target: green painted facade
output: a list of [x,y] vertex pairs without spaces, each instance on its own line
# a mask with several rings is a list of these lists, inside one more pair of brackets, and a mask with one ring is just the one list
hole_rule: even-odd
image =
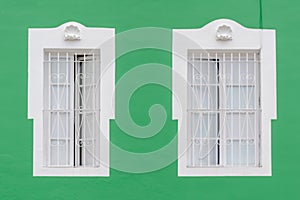
[[[0,101],[1,111],[0,178],[0,199],[103,199],[239,199],[251,200],[256,199],[300,199],[299,187],[300,183],[300,175],[299,170],[300,158],[299,153],[300,129],[298,125],[299,111],[299,79],[300,67],[297,61],[300,43],[298,23],[300,19],[300,1],[294,0],[281,1],[277,0],[262,0],[262,19],[260,14],[259,0],[212,0],[208,1],[198,0],[187,0],[183,1],[169,0],[164,1],[160,0],[145,1],[139,0],[87,0],[83,1],[69,0],[62,1],[54,0],[0,0],[0,25],[1,65],[0,78],[1,96]],[[32,177],[32,159],[33,121],[27,119],[27,31],[29,27],[56,27],[68,21],[76,21],[88,27],[115,27],[117,33],[140,27],[160,27],[170,29],[170,33],[161,36],[164,41],[168,43],[171,49],[171,28],[198,28],[218,18],[227,18],[232,19],[247,27],[254,28],[260,28],[262,20],[263,28],[277,29],[277,76],[278,120],[272,123],[272,151],[273,177],[193,177],[187,178],[177,177],[177,161],[158,171],[142,174],[132,174],[111,169],[110,176],[106,178],[96,177],[82,178]],[[163,146],[176,136],[177,126],[177,121],[172,121],[171,91],[161,86],[148,84],[138,89],[132,97],[129,106],[133,120],[142,127],[151,121],[148,115],[149,107],[155,104],[160,104],[164,107],[168,117],[165,125],[161,132],[152,138],[144,139],[136,139],[125,134],[121,130],[112,119],[111,124],[111,141],[124,149],[136,152],[145,152],[152,151]],[[171,67],[172,60],[170,52],[153,49],[142,49],[127,54],[116,59],[116,82],[120,79],[126,72],[138,65],[150,63],[159,63]],[[117,91],[116,114],[118,118],[118,107],[122,106],[122,91]],[[112,151],[111,160],[119,160]],[[117,41],[116,46],[118,52],[122,43]],[[171,73],[165,77],[171,82]],[[178,153],[174,147],[173,156]]]

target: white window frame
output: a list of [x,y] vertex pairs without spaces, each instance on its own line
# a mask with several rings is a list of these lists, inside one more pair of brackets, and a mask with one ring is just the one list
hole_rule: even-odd
[[[220,19],[212,22],[199,29],[173,29],[173,63],[172,86],[173,90],[172,107],[173,112],[172,116],[174,120],[178,120],[178,176],[272,176],[271,161],[271,120],[277,118],[276,103],[276,51],[275,30],[263,29],[250,29],[242,26],[234,21],[227,19]],[[260,84],[261,128],[260,133],[261,137],[260,154],[260,166],[256,167],[243,167],[239,166],[231,167],[188,167],[188,148],[190,144],[188,140],[188,85],[187,80],[188,70],[188,50],[227,51],[260,51]]]
[[[76,22],[68,22],[56,28],[30,28],[28,32],[28,118],[34,120],[33,155],[33,176],[109,176],[109,123],[110,119],[114,119],[114,111],[115,101],[114,97],[115,79],[115,28],[88,28]],[[100,51],[100,100],[100,167],[46,167],[44,158],[45,154],[43,143],[43,129],[44,91],[44,54],[47,49],[68,50],[72,50],[95,49]]]

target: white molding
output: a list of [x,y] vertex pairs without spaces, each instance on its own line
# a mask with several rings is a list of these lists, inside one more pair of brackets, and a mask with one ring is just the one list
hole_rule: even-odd
[[[115,67],[115,30],[112,28],[88,28],[76,22],[69,22],[55,28],[30,28],[28,34],[28,118],[34,120],[33,163],[33,176],[109,176],[109,120],[114,118],[114,109]],[[100,110],[101,108],[100,125],[101,129],[100,142],[100,158],[101,166],[98,168],[48,168],[43,166],[43,84],[43,58],[45,49],[73,49],[77,50],[84,49],[99,49],[101,53],[101,101]],[[73,38],[71,42],[65,41],[65,32],[69,27],[77,27],[80,32],[81,40],[78,40],[78,32],[69,32],[74,35],[68,38]]]
[[[178,120],[178,176],[269,176],[272,174],[271,165],[271,120],[276,118],[276,51],[275,30],[245,28],[236,22],[228,19],[220,19],[211,22],[199,29],[173,29],[173,59],[172,86],[173,90],[172,105],[172,116],[174,120]],[[187,148],[188,144],[187,139],[187,75],[187,52],[192,49],[242,51],[243,50],[260,50],[261,62],[260,72],[261,76],[261,107],[262,111],[261,128],[261,138],[262,146],[261,153],[262,167],[230,167],[222,168],[218,167],[212,168],[188,168],[187,159]],[[222,26],[231,28],[226,31],[219,31]],[[218,30],[220,34],[218,39]]]

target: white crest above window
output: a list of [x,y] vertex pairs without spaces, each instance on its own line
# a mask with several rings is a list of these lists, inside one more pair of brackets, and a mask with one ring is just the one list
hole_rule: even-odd
[[223,41],[232,40],[232,30],[230,26],[224,24],[224,25],[219,26],[217,30],[216,37],[217,40]]
[[64,34],[65,32],[64,38],[65,36],[65,40],[73,41],[75,40],[79,40],[81,39],[80,34],[80,29],[76,26],[72,24],[68,26],[65,29]]

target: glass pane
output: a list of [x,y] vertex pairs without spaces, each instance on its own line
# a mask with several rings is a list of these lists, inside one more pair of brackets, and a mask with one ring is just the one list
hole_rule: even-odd
[[209,137],[213,137],[213,138],[217,137],[218,122],[217,115],[216,113],[205,113],[207,114],[202,114],[202,118],[201,123],[202,121],[202,127],[200,135],[203,138]]
[[247,112],[241,113],[230,113],[226,114],[226,118],[225,122],[226,126],[226,152],[227,150],[226,156],[227,160],[226,163],[230,165],[255,165],[255,150],[256,152],[255,145],[255,141],[257,141],[258,136],[255,135],[258,134],[257,127],[255,127],[255,120],[258,120],[255,113]]
[[66,137],[70,137],[70,114],[65,112],[51,112],[51,122],[50,120],[51,126],[50,125],[51,131],[51,137],[53,138]]
[[68,67],[70,65],[70,61],[67,61],[67,58],[63,57],[65,58],[60,58],[60,59],[59,63],[57,58],[51,58],[51,78],[51,83],[66,83],[70,82],[68,80],[70,79],[68,71],[69,70]]
[[218,163],[218,156],[217,152],[218,146],[217,132],[218,128],[218,113],[208,113],[202,114],[196,113],[192,113],[190,123],[191,121],[192,134],[193,132],[192,139],[192,147],[191,151],[193,161],[193,165],[198,165],[202,166],[215,165]]
[[227,86],[226,89],[226,108],[229,109],[253,109],[255,104],[254,101],[255,91],[255,87],[251,86]]
[[227,112],[225,121],[226,127],[226,134],[227,138],[252,138],[254,137],[255,127],[255,117],[255,113],[243,112],[241,113],[228,113]]
[[50,87],[51,91],[51,109],[58,110],[67,110],[70,105],[70,91],[69,86],[60,86],[54,85]]
[[239,85],[248,84],[254,84],[255,76],[254,62],[253,55],[250,59],[250,54],[248,54],[248,61],[246,58],[246,54],[244,54],[240,55],[240,62],[238,56],[239,55],[233,55],[232,60],[230,60],[230,53],[229,55],[229,59],[226,59],[226,61],[223,66],[227,67],[224,70],[226,78],[226,84],[231,84],[236,85],[241,84]]
[[200,77],[202,85],[203,84],[216,84],[217,82],[217,76],[218,78],[217,70],[218,66],[217,61],[216,61],[213,59],[207,60],[209,59],[203,59],[202,61],[202,65],[200,66],[201,70]]
[[70,144],[69,140],[57,139],[51,139],[50,144],[50,165],[55,166],[65,166],[70,165]]

